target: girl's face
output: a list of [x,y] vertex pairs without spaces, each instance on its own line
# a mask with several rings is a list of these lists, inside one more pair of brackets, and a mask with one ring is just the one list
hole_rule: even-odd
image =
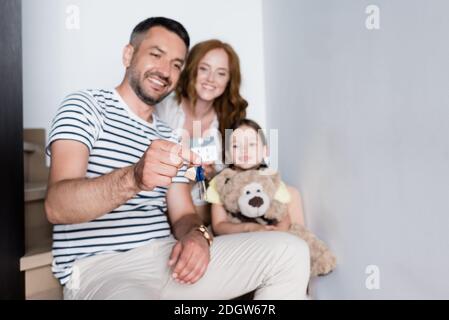
[[264,144],[258,132],[254,129],[250,127],[246,126],[241,126],[232,133],[231,138],[231,150],[232,162],[234,166],[244,170],[250,169],[259,166],[262,162],[267,153],[267,148]]
[[214,49],[208,52],[200,61],[198,66],[196,83],[195,86],[197,94],[199,100],[210,102],[222,95],[226,88],[230,79],[229,62],[229,58],[225,50],[220,48],[218,49]]

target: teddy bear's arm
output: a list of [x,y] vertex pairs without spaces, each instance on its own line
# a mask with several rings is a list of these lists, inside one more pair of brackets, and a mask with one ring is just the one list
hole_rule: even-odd
[[288,209],[287,205],[280,202],[276,200],[273,200],[271,205],[267,212],[265,213],[264,217],[268,219],[273,219],[279,221],[281,221],[284,217],[284,216],[288,215]]
[[230,219],[230,215],[228,214],[223,206],[218,204],[212,204],[212,227],[215,235],[219,235],[249,232],[266,230],[265,226],[256,223],[246,222],[242,222],[235,218]]
[[286,214],[279,222],[276,226],[276,230],[281,231],[289,231],[291,226],[290,214]]

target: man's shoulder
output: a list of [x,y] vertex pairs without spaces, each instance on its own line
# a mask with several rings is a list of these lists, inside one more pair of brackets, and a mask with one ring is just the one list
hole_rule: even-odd
[[119,102],[115,96],[114,92],[112,90],[100,89],[82,89],[84,90],[79,90],[71,92],[71,93],[66,96],[65,100],[70,99],[81,99],[89,103],[93,104],[101,102],[110,101],[118,103]]
[[113,90],[103,89],[84,89],[82,90],[74,91],[66,96],[63,101],[62,104],[69,107],[74,105],[83,107],[83,108],[88,110],[88,113],[92,113],[96,114],[100,118],[111,110],[121,110],[122,108],[120,102],[117,97]]
[[119,103],[119,101],[116,96],[113,90],[107,89],[87,89],[83,91],[89,94],[98,101],[112,101],[118,103]]

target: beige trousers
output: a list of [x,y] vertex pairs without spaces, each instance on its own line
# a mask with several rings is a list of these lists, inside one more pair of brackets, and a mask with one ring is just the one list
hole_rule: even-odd
[[204,300],[231,299],[255,290],[255,299],[265,300],[278,299],[306,299],[306,290],[309,279],[309,252],[307,244],[296,236],[281,232],[253,232],[216,237],[211,248],[211,260],[204,276],[194,285],[182,285],[172,279],[168,261],[172,248],[177,241],[172,237],[152,241],[148,244],[124,253],[111,253],[83,259],[75,263],[73,274],[64,289],[64,299],[141,299]]

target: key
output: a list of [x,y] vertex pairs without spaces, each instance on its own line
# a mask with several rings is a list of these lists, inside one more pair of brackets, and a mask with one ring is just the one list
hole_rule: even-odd
[[206,188],[205,180],[206,180],[204,169],[200,166],[201,167],[193,167],[187,170],[186,174],[185,175],[189,180],[194,181],[199,184],[198,187],[199,193],[199,197],[201,200],[205,200]]
[[196,179],[195,179],[199,185],[199,192],[200,200],[204,200],[205,198],[206,191],[205,178],[204,170],[201,166],[196,168]]

